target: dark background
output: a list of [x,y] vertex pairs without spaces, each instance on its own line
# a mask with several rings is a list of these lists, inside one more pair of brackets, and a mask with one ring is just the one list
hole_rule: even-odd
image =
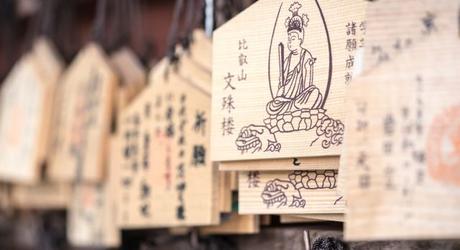
[[[19,57],[28,51],[34,39],[44,34],[54,43],[65,62],[69,64],[81,48],[90,41],[98,41],[108,53],[127,45],[132,48],[147,68],[166,55],[171,44],[169,37],[174,14],[175,0],[106,0],[105,7],[105,15],[98,14],[98,7],[104,0],[0,0],[0,84]],[[280,224],[278,216],[273,216],[272,225],[263,227],[260,234],[239,236],[235,235],[199,237],[194,230],[184,235],[170,235],[167,230],[138,230],[122,232],[122,249],[133,250],[180,249],[300,249],[305,249],[304,232],[308,232],[311,237],[311,243],[329,238],[340,239],[343,224],[337,223],[326,223],[287,225]],[[0,250],[27,250],[31,249],[48,250],[72,249],[66,241],[66,211],[20,211],[8,209],[0,209]],[[460,243],[451,241],[407,241],[405,242],[378,242],[370,243],[360,242],[348,244],[349,249],[460,249]],[[251,4],[254,0],[214,0],[215,11],[214,15],[215,23],[214,28],[219,26]],[[203,27],[203,9],[196,7],[195,12],[198,19],[196,26]],[[178,28],[175,33],[179,37],[184,36],[183,29]],[[179,20],[180,26],[184,26],[184,20]],[[324,247],[315,249],[341,249]]]

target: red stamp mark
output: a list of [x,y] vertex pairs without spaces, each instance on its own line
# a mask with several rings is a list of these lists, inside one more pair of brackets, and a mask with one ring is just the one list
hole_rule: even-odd
[[435,180],[455,185],[460,187],[460,106],[456,106],[447,109],[435,117],[429,131],[427,149],[427,163],[430,176]]

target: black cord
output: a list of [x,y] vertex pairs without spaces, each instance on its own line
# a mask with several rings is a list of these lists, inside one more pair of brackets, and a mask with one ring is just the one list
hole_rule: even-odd
[[171,63],[175,63],[179,60],[178,59],[175,48],[178,38],[177,40],[178,34],[177,36],[179,22],[180,14],[183,8],[184,2],[183,0],[176,0],[170,31],[168,37],[168,47],[167,56],[169,59]]
[[96,42],[103,44],[104,40],[104,33],[106,14],[107,4],[107,0],[98,0],[97,3],[96,10],[96,14],[93,28],[92,39]]
[[185,17],[186,24],[185,35],[184,33],[181,42],[182,46],[185,50],[189,48],[192,41],[192,33],[194,28],[195,16],[195,0],[189,0],[188,2],[186,18]]

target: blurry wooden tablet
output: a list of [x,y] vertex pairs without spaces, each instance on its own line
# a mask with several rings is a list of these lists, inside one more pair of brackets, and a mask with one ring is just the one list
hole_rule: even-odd
[[14,185],[12,188],[12,192],[11,196],[13,207],[21,209],[56,209],[63,210],[68,208],[71,198],[72,198],[71,187],[69,184],[45,183],[42,183],[31,186],[23,185]]
[[51,178],[56,181],[68,181],[82,180],[94,182],[104,179],[104,169],[107,162],[107,142],[110,131],[114,94],[117,83],[117,78],[110,66],[102,49],[97,44],[91,43],[82,49],[64,74],[59,91],[56,106],[59,107],[56,127],[53,132],[52,156],[49,167]]
[[[387,0],[385,1],[379,1],[369,2],[367,9],[366,28],[366,34],[364,52],[360,55],[362,58],[361,63],[357,70],[361,72],[368,72],[376,67],[391,62],[401,54],[411,50],[412,47],[442,33],[449,33],[453,36],[457,36],[460,29],[459,17],[460,1],[456,0],[448,1],[426,0],[409,0],[405,1],[393,0]],[[344,183],[348,173],[346,164],[341,164],[338,189],[341,194],[345,195],[345,185]],[[346,147],[343,148],[342,155],[346,154]]]
[[386,0],[384,1],[375,1],[368,4],[366,25],[367,27],[365,53],[362,67],[365,72],[381,64],[392,61],[395,57],[409,49],[415,45],[441,33],[449,33],[458,36],[459,28],[458,16],[460,5],[460,0],[441,1],[435,0],[408,0],[404,1],[392,0]]
[[346,183],[348,209],[346,214],[345,235],[348,240],[415,239],[447,239],[460,237],[460,227],[457,222],[460,218],[460,174],[459,170],[460,162],[459,140],[460,128],[459,69],[460,40],[456,33],[446,32],[429,38],[396,57],[393,61],[376,68],[354,82],[347,98],[348,122],[353,129],[348,130],[346,143],[347,151],[344,157],[344,163],[349,168]]
[[138,57],[134,53],[131,49],[127,48],[122,48],[111,55],[110,60],[114,70],[116,71],[119,77],[119,83],[116,100],[116,107],[115,112],[118,113],[128,105],[141,91],[145,87],[146,83],[146,72]]
[[210,109],[211,103],[209,74],[192,65],[190,60],[179,61],[177,68],[173,66],[166,70],[167,62],[163,61],[152,70],[149,87],[145,89],[123,113],[121,126],[122,146],[121,152],[123,156],[120,178],[120,205],[121,226],[125,228],[166,227],[174,226],[207,225],[217,224],[219,217],[219,212],[217,199],[218,191],[217,167],[211,162],[209,150],[210,132]]
[[120,232],[116,224],[115,215],[115,210],[108,197],[111,192],[107,187],[101,184],[78,184],[74,186],[72,200],[68,211],[67,234],[68,239],[72,246],[81,247],[115,247],[119,246],[121,239]]
[[26,183],[33,183],[39,180],[40,165],[44,163],[46,143],[43,143],[46,132],[47,119],[50,111],[49,100],[52,98],[50,88],[52,88],[54,83],[47,82],[48,78],[41,72],[36,58],[30,53],[20,58],[7,77],[1,89],[0,96],[0,150],[3,154],[0,158],[0,177],[3,181]]

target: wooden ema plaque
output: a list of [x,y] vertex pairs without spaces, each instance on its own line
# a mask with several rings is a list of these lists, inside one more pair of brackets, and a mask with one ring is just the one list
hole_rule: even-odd
[[111,201],[113,201],[110,197],[110,191],[105,184],[79,184],[74,185],[72,199],[71,203],[68,210],[67,237],[71,245],[78,247],[117,247],[120,243],[120,232],[117,227],[115,217],[115,210]]
[[119,77],[119,84],[116,97],[115,104],[115,113],[117,114],[128,105],[145,86],[146,82],[146,74],[145,70],[139,60],[136,56],[133,51],[128,48],[123,48],[111,55],[110,60],[114,70],[116,71]]
[[45,76],[51,78],[50,84],[56,85],[57,81],[61,74],[64,68],[64,63],[58,53],[54,45],[46,37],[41,37],[36,40],[33,45],[32,50],[34,55],[40,63],[38,66]]
[[[366,30],[366,44],[362,58],[362,64],[357,71],[362,72],[367,72],[378,66],[381,66],[393,61],[400,54],[420,43],[440,33],[451,33],[455,35],[460,29],[458,18],[460,5],[460,1],[412,0],[403,1],[393,0],[380,1],[370,2],[367,7]],[[347,178],[348,172],[346,164],[342,163],[340,167],[339,183],[338,190],[344,195],[346,191],[343,182]],[[346,147],[343,148],[342,155],[346,154]]]
[[121,156],[118,152],[120,139],[114,136],[110,138],[108,170],[107,178],[103,184],[86,184],[79,182],[73,186],[72,200],[68,205],[69,210],[68,222],[69,228],[67,233],[68,238],[72,245],[80,247],[119,247],[121,239],[117,214],[118,208],[116,189],[116,170],[119,166]]
[[57,79],[62,69],[62,64],[46,40],[40,39],[34,43],[33,50],[19,60],[5,81],[1,90],[0,103],[0,150],[3,154],[0,158],[0,178],[6,181],[17,182],[28,184],[35,183],[39,180],[40,168],[47,158],[48,136],[53,104],[53,97]]
[[117,82],[117,78],[109,65],[101,48],[95,44],[90,44],[81,50],[72,64],[65,73],[59,88],[57,106],[59,108],[56,119],[52,149],[53,155],[50,161],[50,174],[52,179],[58,181],[68,181],[82,180],[94,182],[102,180],[106,161],[107,139],[110,132],[114,93]]
[[386,62],[392,61],[392,59],[409,48],[441,32],[449,32],[454,34],[458,34],[458,20],[460,1],[456,0],[447,1],[427,0],[409,0],[405,1],[391,0],[370,2],[368,5],[366,26],[367,24],[366,45],[363,62],[363,69],[365,72]]
[[239,213],[246,214],[335,214],[344,212],[345,202],[341,196],[337,195],[337,179],[338,171],[331,169],[329,170],[283,171],[251,171],[239,173]]
[[[64,63],[52,43],[46,38],[43,37],[36,40],[33,45],[32,52],[38,63],[37,66],[42,73],[47,82],[49,94],[47,94],[47,99],[43,102],[45,102],[44,108],[42,112],[43,120],[43,131],[37,147],[41,149],[45,163],[46,162],[47,164],[50,156],[50,150],[53,114],[55,113],[55,106],[56,92],[60,77],[64,69]],[[48,173],[45,168],[45,174],[47,177]]]
[[197,29],[193,31],[192,43],[190,46],[190,50],[188,54],[195,65],[204,71],[211,74],[212,68],[212,44],[210,39],[205,34],[204,30],[200,29]]
[[460,216],[460,149],[460,100],[458,94],[460,90],[458,65],[460,64],[460,40],[457,33],[448,32],[438,34],[396,56],[393,60],[369,72],[355,81],[350,89],[346,107],[349,112],[347,122],[353,129],[347,130],[347,152],[344,156],[344,164],[348,167],[349,174],[346,180],[347,208],[345,230],[346,238],[350,240],[417,239],[427,239],[456,238],[460,237],[460,227],[458,223]]
[[70,200],[72,197],[71,189],[70,185],[63,183],[58,184],[56,183],[42,183],[35,185],[31,186],[21,185],[13,185],[11,193],[11,202],[13,207],[20,209],[59,209],[64,210],[69,206]]
[[[50,137],[52,122],[52,116],[54,112],[54,104],[56,88],[58,79],[63,69],[63,64],[54,47],[46,38],[40,38],[34,42],[31,53],[37,62],[37,67],[46,80],[48,94],[43,108],[42,113],[39,117],[43,120],[43,129],[40,140],[36,146],[42,150],[43,157],[40,165],[47,161],[49,154]],[[11,192],[11,205],[16,208],[23,209],[64,209],[68,207],[70,196],[71,198],[70,186],[65,184],[50,183],[46,181],[31,185],[23,185],[17,184],[12,187]],[[46,169],[42,169],[44,176],[48,176]]]
[[[150,157],[146,159],[144,155],[150,155],[150,135],[146,136],[148,139],[140,139],[141,135],[138,127],[146,123],[144,119],[141,120],[140,114],[137,118],[130,118],[134,113],[138,112],[147,113],[150,117],[152,110],[151,97],[153,89],[150,85],[144,89],[132,102],[129,106],[120,113],[118,137],[118,141],[116,158],[119,163],[114,169],[116,197],[119,208],[117,211],[117,220],[121,228],[139,227],[143,224],[147,223],[145,219],[141,219],[142,212],[142,206],[150,209],[150,198],[148,203],[141,205],[141,201],[140,197],[142,192],[151,195],[151,186],[147,186],[145,180],[142,184],[142,179],[152,175],[154,172],[148,173],[148,168],[143,167],[144,161],[146,166],[150,166]],[[167,65],[166,60],[163,60],[154,67],[158,72],[155,76],[151,75],[152,82],[159,82]],[[136,130],[137,136],[133,132],[133,127],[134,123],[138,128]],[[144,153],[140,153],[141,146],[143,146]],[[144,112],[141,111],[144,107]],[[142,126],[147,127],[147,125]]]
[[304,1],[278,1],[260,0],[214,32],[213,43],[213,75],[212,160],[217,161],[226,161],[297,157],[339,156],[345,128],[343,121],[345,113],[343,106],[345,89],[351,79],[354,65],[354,54],[363,43],[364,25],[362,21],[365,11],[366,1],[343,0],[327,1],[316,0]]
[[153,69],[150,77],[151,83],[122,114],[121,119],[122,123],[120,131],[121,141],[120,153],[123,157],[118,175],[119,200],[120,207],[119,212],[121,228],[162,227],[193,225],[209,225],[218,223],[218,209],[217,196],[218,188],[217,169],[210,160],[209,148],[210,134],[210,114],[211,102],[210,85],[211,79],[209,74],[200,70],[185,58],[181,58],[176,70],[164,59]]

